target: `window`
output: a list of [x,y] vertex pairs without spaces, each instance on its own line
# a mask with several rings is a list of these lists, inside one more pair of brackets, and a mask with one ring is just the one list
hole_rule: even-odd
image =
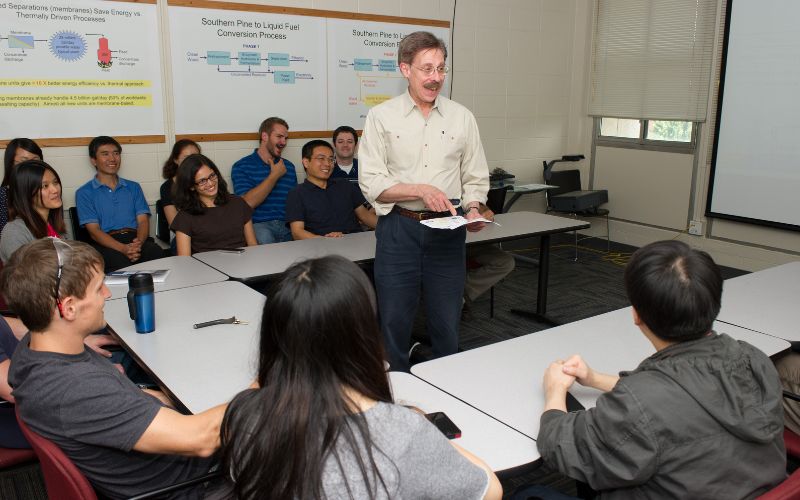
[[695,123],[688,121],[656,120],[640,120],[602,117],[597,119],[597,126],[598,132],[597,145],[604,146],[627,147],[641,149],[661,149],[679,152],[693,152],[696,140],[696,128]]

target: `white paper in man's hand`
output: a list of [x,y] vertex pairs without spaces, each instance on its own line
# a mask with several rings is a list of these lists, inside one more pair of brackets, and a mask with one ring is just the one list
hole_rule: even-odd
[[435,229],[448,229],[452,230],[470,223],[478,222],[493,223],[499,226],[497,223],[482,217],[471,219],[467,219],[462,216],[451,216],[440,218],[421,220],[420,223],[428,227]]

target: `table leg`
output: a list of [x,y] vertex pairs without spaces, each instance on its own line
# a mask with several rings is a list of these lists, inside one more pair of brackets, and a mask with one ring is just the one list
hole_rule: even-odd
[[549,275],[550,234],[545,234],[540,237],[539,271],[538,275],[537,296],[536,312],[519,309],[511,309],[512,313],[533,319],[553,325],[558,325],[559,323],[551,319],[546,316],[547,300],[547,291]]

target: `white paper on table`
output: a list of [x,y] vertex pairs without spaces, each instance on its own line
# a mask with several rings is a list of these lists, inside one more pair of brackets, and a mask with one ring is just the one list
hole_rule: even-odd
[[141,273],[151,274],[153,278],[153,283],[162,283],[166,281],[167,276],[170,272],[170,270],[167,269],[163,270],[139,270],[115,271],[107,273],[104,279],[106,285],[128,285],[128,278],[134,274]]
[[462,216],[450,216],[448,217],[444,217],[432,219],[421,220],[420,223],[428,227],[435,229],[455,229],[464,225],[475,222],[480,222],[493,223],[499,226],[496,222],[481,217],[468,220]]

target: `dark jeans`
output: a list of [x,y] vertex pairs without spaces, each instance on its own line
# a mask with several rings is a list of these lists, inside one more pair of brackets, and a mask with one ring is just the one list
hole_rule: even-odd
[[376,233],[377,240],[374,273],[381,327],[391,371],[409,371],[408,353],[411,333],[419,302],[421,286],[423,299],[426,306],[427,332],[431,340],[434,358],[444,356],[458,352],[458,330],[463,299],[465,276],[465,243],[466,229],[444,230],[431,229],[414,220],[393,212],[388,215],[379,217]]
[[[105,264],[105,272],[111,272],[138,263],[161,258],[167,256],[163,250],[150,237],[142,244],[140,257],[137,261],[132,261],[124,254],[110,248],[105,247],[94,242],[92,244],[104,258]],[[136,232],[129,232],[127,233],[111,235],[116,241],[125,244],[132,242],[136,237]]]

